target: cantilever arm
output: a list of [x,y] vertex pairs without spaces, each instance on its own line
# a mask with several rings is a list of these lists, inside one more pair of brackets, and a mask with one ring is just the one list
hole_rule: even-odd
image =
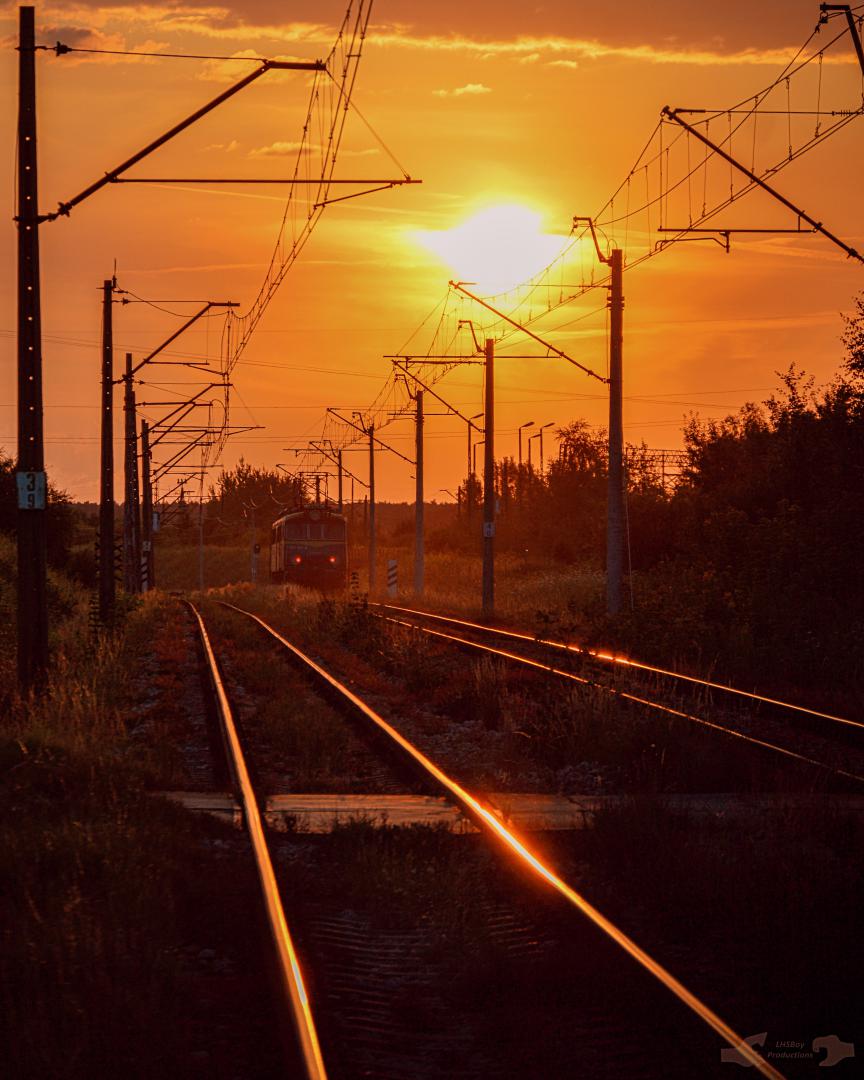
[[425,391],[429,393],[452,413],[461,419],[470,427],[474,428],[478,432],[481,430],[472,420],[466,417],[457,409],[451,405],[442,397],[433,390],[424,382],[409,370],[408,366],[394,357],[390,357],[391,363],[401,371],[405,376],[410,378]]
[[590,376],[605,384],[610,381],[606,378],[599,375],[591,369],[575,360],[566,353],[534,333],[481,298],[465,288],[462,282],[448,282],[452,288],[456,289],[514,327],[520,330],[528,336],[542,345],[550,351],[569,362]]
[[129,375],[134,375],[144,366],[151,361],[189,328],[207,313],[212,307],[238,307],[237,302],[217,302],[209,301],[201,310],[196,313],[147,356],[131,369]]
[[708,147],[744,175],[754,184],[766,192],[844,251],[848,256],[864,262],[864,257],[827,229],[819,222],[802,210],[759,177],[756,173],[749,169],[695,128],[683,120],[676,110],[664,105],[662,115],[673,121]]
[[388,450],[408,463],[416,466],[416,462],[379,439],[367,429],[364,428],[347,419],[331,407],[326,410],[343,423],[353,428],[365,436],[371,437],[373,443],[377,443],[382,449]]
[[343,473],[364,487],[368,487],[369,485],[350,471],[344,464],[340,464],[339,459],[330,452],[324,449],[320,444],[313,441],[310,445],[314,448],[314,451],[320,454],[333,463],[340,467]]
[[87,187],[71,199],[58,205],[57,211],[40,217],[42,221],[51,221],[61,216],[67,216],[74,207],[109,183],[116,182],[119,176],[221,104],[249,85],[270,70],[304,70],[323,71],[327,69],[323,61],[303,62],[286,62],[265,60],[261,66],[187,117],[115,168]]

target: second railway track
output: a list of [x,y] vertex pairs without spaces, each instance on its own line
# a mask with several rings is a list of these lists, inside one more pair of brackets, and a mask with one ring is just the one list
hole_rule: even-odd
[[[506,663],[525,667],[539,675],[592,687],[659,717],[682,721],[797,766],[802,766],[830,780],[851,783],[853,790],[864,791],[864,753],[861,739],[864,723],[709,680],[641,663],[610,652],[590,650],[497,626],[488,626],[453,616],[388,604],[376,604],[371,608],[377,616],[395,626],[411,630],[463,650],[486,655]],[[694,703],[694,693],[715,694],[739,709],[731,718],[728,709],[705,700]],[[771,715],[757,717],[759,708],[766,708]],[[646,676],[662,685],[645,685]],[[681,687],[689,695],[683,704],[680,695]],[[642,682],[632,682],[632,675],[644,677]],[[811,727],[800,729],[806,720]]]
[[[312,997],[294,984],[293,1017],[313,1059],[307,1074],[315,1077],[315,1038],[303,1025],[314,1014],[321,1034],[321,1068],[343,1077],[560,1076],[692,1077],[714,1074],[721,1044],[732,1045],[766,1076],[781,1076],[708,1006],[556,873],[533,843],[513,833],[485,801],[449,775],[356,693],[257,615],[234,607],[209,630],[211,679],[219,691],[222,716],[231,716],[232,677],[222,682],[217,657],[228,648],[241,620],[254,620],[263,658],[287,680],[301,676],[355,727],[367,753],[379,753],[389,744],[403,764],[394,766],[403,784],[406,764],[422,787],[437,788],[481,829],[478,836],[456,836],[437,830],[377,829],[360,820],[324,837],[291,832],[265,840],[290,923],[297,919],[298,965],[292,947],[284,946],[290,971],[305,971]],[[240,737],[250,746],[248,775],[264,775],[247,721],[240,722]],[[252,826],[271,789],[244,795],[244,808]],[[195,612],[203,636],[209,634],[204,618]],[[279,782],[270,769],[267,785]]]

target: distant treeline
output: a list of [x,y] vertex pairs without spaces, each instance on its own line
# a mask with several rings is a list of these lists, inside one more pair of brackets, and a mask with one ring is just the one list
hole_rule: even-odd
[[[627,547],[632,607],[614,629],[604,623],[600,599],[595,612],[572,612],[572,629],[591,629],[608,640],[610,634],[640,654],[717,664],[740,679],[827,688],[862,684],[864,632],[864,563],[860,554],[864,521],[864,382],[861,365],[852,354],[840,376],[821,389],[793,367],[782,377],[779,391],[762,404],[748,404],[721,421],[690,420],[684,431],[685,459],[679,475],[671,485],[645,448],[630,447],[627,456]],[[602,569],[604,563],[607,459],[605,434],[577,421],[560,430],[560,454],[543,475],[508,460],[496,464],[499,510],[497,532],[499,548],[549,556],[563,563],[591,563]],[[436,535],[435,543],[479,549],[479,484],[475,478],[460,487],[463,518],[469,505],[478,527]]]
[[[668,662],[677,657],[721,668],[755,684],[766,679],[814,687],[863,685],[864,569],[861,556],[864,507],[864,304],[861,300],[843,335],[848,355],[838,376],[820,388],[793,365],[780,379],[779,390],[765,402],[748,404],[721,421],[690,420],[684,431],[684,457],[673,483],[647,448],[630,446],[627,455],[627,557],[632,605],[613,629],[604,622],[600,596],[595,610],[553,616],[581,632],[592,632]],[[578,419],[559,430],[559,455],[543,472],[507,459],[496,462],[497,549],[602,569],[605,549],[607,452],[605,435]],[[302,500],[298,479],[242,461],[219,476],[202,509],[206,544],[267,546],[271,521]],[[92,585],[95,526],[92,503],[77,506],[51,485],[49,489],[49,561],[51,566]],[[458,504],[427,503],[427,549],[480,553],[482,491],[478,477],[470,477],[458,488]],[[409,547],[413,541],[413,505],[380,504],[377,517],[380,542]],[[158,544],[198,540],[199,505],[179,502],[166,515]],[[0,452],[0,534],[14,535],[16,516],[14,462]],[[365,543],[367,506],[346,507],[354,545]]]

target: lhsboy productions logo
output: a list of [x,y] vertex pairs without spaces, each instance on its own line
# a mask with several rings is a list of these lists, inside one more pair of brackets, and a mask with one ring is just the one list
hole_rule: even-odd
[[[747,1045],[759,1052],[762,1057],[770,1061],[803,1062],[809,1061],[823,1068],[835,1066],[844,1060],[855,1057],[855,1048],[853,1043],[843,1041],[837,1035],[827,1035],[814,1038],[809,1044],[805,1040],[787,1039],[768,1040],[768,1033],[764,1032],[750,1037],[744,1040]],[[735,1048],[724,1048],[721,1052],[721,1062],[738,1065],[751,1068],[754,1064]]]

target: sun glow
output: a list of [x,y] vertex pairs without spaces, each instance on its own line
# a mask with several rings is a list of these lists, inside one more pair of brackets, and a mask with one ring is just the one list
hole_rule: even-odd
[[465,222],[448,230],[418,231],[412,235],[421,245],[442,259],[461,280],[472,282],[485,294],[505,291],[525,281],[545,268],[561,251],[566,241],[564,237],[541,232],[541,214],[520,205],[502,205],[479,212]]

